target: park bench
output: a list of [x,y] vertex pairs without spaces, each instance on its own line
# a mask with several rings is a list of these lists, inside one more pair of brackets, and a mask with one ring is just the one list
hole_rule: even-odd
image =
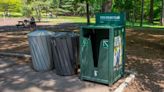
[[17,28],[20,27],[25,27],[25,25],[24,21],[18,21],[18,24],[16,24]]
[[18,21],[18,24],[16,24],[17,28],[21,27],[26,28],[28,28],[36,26],[36,24],[34,25],[35,24],[32,25],[29,20],[25,20],[21,21]]

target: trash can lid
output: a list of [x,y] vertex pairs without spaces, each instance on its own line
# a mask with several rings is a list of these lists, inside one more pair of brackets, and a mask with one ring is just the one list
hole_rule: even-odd
[[55,32],[51,32],[46,30],[36,30],[33,32],[31,32],[27,35],[30,36],[47,36],[55,34],[53,33]]
[[56,33],[52,35],[52,38],[65,37],[73,37],[78,36],[77,33],[71,32],[54,32]]

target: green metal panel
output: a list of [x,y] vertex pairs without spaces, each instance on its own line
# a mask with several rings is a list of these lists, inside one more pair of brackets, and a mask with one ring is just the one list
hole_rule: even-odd
[[116,26],[121,25],[125,25],[125,21],[126,21],[125,17],[125,13],[97,13],[96,16],[96,25],[118,25]]
[[126,45],[126,36],[125,27],[123,27],[122,29],[123,39],[122,37],[123,41],[123,71],[122,74],[123,72],[122,76],[125,72],[125,67],[126,55],[125,51]]
[[86,71],[84,72],[83,72],[80,74],[87,76],[93,76],[92,71],[94,66],[93,65],[92,50],[91,45],[91,41],[89,39],[85,38],[82,39],[81,49],[82,53],[81,54],[81,65],[82,69],[81,67],[82,71]]
[[[103,83],[107,84],[109,83],[108,78],[108,72],[109,68],[108,70],[109,67],[108,64],[109,66],[108,62],[105,61],[108,61],[108,48],[104,47],[104,44],[102,43],[107,42],[107,45],[109,45],[108,42],[108,40],[105,40],[101,41],[100,52],[99,58],[98,67],[94,67],[93,64],[94,66],[93,62],[94,62],[92,57],[89,57],[93,54],[91,50],[91,42],[92,41],[88,40],[89,44],[88,42],[88,46],[82,46],[81,50],[82,50],[86,53],[81,53],[82,57],[80,58],[82,58],[81,63],[82,63],[81,65],[82,69],[81,67],[82,71],[81,69],[82,73],[81,74],[82,79],[84,79],[94,81]],[[85,39],[87,38],[83,38],[83,40]]]
[[109,56],[107,57],[110,57],[108,61],[105,62],[110,62],[109,64],[109,68],[108,72],[109,70],[109,76],[108,74],[109,78],[109,83],[107,84],[112,84],[114,82],[113,77],[114,77],[113,74],[114,73],[113,70],[113,61],[114,57],[113,59],[114,54],[113,50],[114,46],[114,27],[113,29],[112,27],[111,32],[109,28],[110,33],[109,34]]
[[87,25],[89,26],[84,26],[81,28],[85,29],[83,28],[90,29],[108,29],[119,28],[123,28],[125,26],[118,25],[120,26],[114,25],[113,26],[107,25]]

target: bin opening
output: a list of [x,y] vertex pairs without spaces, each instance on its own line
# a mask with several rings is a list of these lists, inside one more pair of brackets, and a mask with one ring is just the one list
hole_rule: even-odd
[[93,53],[94,67],[98,67],[99,53],[100,44],[102,40],[109,39],[109,30],[107,29],[85,29],[83,33],[83,36],[90,39],[91,41],[92,49]]

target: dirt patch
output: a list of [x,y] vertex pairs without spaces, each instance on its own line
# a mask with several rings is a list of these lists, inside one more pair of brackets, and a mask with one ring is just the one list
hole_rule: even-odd
[[[24,53],[28,54],[30,53],[29,50],[28,42],[27,37],[27,35],[30,31],[31,33],[31,30],[27,31],[23,28],[24,29],[20,29],[14,28],[12,25],[11,30],[14,29],[13,31],[10,31],[10,29],[3,28],[0,28],[0,40],[1,38],[0,47],[1,45],[0,50],[0,52],[13,52]],[[38,27],[36,28],[43,30],[47,30],[55,32],[58,31],[70,31],[79,32],[79,28],[80,24],[70,23],[61,23],[63,24],[55,25],[38,25]],[[1,32],[1,29],[3,30],[5,29],[6,31]]]
[[136,71],[137,73],[135,81],[127,88],[125,92],[163,92],[164,90],[164,68],[163,70],[164,64],[164,31],[138,31],[128,30],[127,33],[127,46],[126,50],[127,54],[127,59],[126,68],[132,70]]
[[25,31],[25,32],[23,31],[21,32],[10,32],[0,33],[0,40],[1,38],[0,44],[1,48],[0,46],[0,52],[14,52],[25,53],[29,53],[29,48],[27,40],[27,33],[30,31]]

